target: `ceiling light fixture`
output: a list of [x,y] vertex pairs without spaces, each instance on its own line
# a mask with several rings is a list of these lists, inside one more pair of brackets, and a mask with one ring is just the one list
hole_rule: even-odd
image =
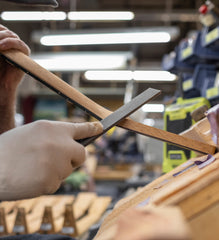
[[54,46],[77,45],[89,45],[112,44],[123,44],[146,43],[163,43],[168,42],[172,39],[169,33],[164,31],[146,32],[147,31],[143,32],[133,32],[111,33],[106,33],[74,34],[66,34],[60,35],[62,34],[54,35],[46,35],[42,37],[41,37],[40,41],[42,45],[49,46]]
[[98,70],[94,71],[96,70],[92,71],[86,71],[84,75],[87,80],[98,81],[109,81],[113,80],[122,81],[126,81],[131,80],[133,76],[133,72],[128,70],[113,70],[109,71],[105,70],[101,71]]
[[141,109],[142,109],[143,112],[160,112],[160,113],[164,112],[164,108],[165,109],[163,104],[146,104],[144,105],[143,105]]
[[67,19],[66,18],[66,13],[61,11],[21,11],[4,11],[6,12],[2,12],[1,17],[3,20],[8,21],[35,21],[52,20],[56,21],[61,20],[59,21]]
[[74,21],[122,21],[133,20],[134,18],[134,13],[129,11],[72,11],[68,13],[68,19]]
[[105,70],[99,71],[92,70],[90,71],[86,71],[84,75],[87,80],[98,81],[112,81],[110,80],[119,81],[127,81],[132,79],[140,82],[143,81],[153,81],[151,82],[158,81],[172,81],[176,80],[176,75],[173,74],[167,71],[158,71],[160,70],[153,71],[149,71],[145,70],[145,71],[140,70],[142,71],[135,70],[137,71],[121,70],[108,70],[110,71]]
[[148,71],[150,70],[144,71],[143,70],[133,71],[133,79],[137,81],[172,81],[176,80],[176,75],[173,74],[167,71],[163,71],[159,70],[155,71]]
[[40,65],[50,71],[85,71],[89,69],[118,69],[125,68],[127,64],[127,60],[133,57],[133,54],[130,52],[103,52],[99,53],[89,52],[84,52],[80,53],[80,52],[75,53],[65,52],[60,53],[54,53],[34,54],[30,57]]

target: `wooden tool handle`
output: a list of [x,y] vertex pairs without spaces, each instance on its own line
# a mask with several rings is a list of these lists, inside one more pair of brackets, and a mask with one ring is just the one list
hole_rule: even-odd
[[[42,67],[32,60],[32,59],[21,52],[16,50],[9,50],[1,53],[7,60],[27,73],[65,98],[69,101],[78,105],[82,108],[87,111],[96,118],[100,120],[108,116],[111,112],[93,101],[75,89],[58,77],[52,73]],[[137,122],[130,119],[125,119],[117,125],[121,127],[153,138],[174,144],[179,146],[185,148],[199,152],[203,153],[207,153],[214,154],[216,150],[216,147],[199,141],[194,140],[175,134],[159,129],[148,126]]]

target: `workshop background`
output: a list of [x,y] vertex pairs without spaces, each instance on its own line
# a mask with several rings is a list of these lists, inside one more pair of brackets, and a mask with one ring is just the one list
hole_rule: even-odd
[[[219,103],[218,80],[219,40],[219,1],[186,0],[67,0],[58,0],[58,7],[51,6],[56,2],[47,0],[40,5],[15,3],[17,1],[0,1],[0,23],[4,25],[19,35],[21,39],[29,45],[32,59],[99,104],[113,111],[149,87],[161,90],[161,94],[130,116],[136,121],[177,134],[187,129],[197,121],[192,115],[193,111],[202,106],[209,108]],[[139,188],[144,186],[193,157],[196,153],[158,140],[115,127],[87,147],[87,160],[84,165],[67,178],[54,196],[45,196],[30,203],[25,202],[1,203],[0,217],[5,225],[5,216],[8,226],[7,232],[3,231],[2,235],[13,233],[29,233],[38,231],[50,233],[60,232],[63,216],[70,221],[72,225],[66,225],[63,234],[91,240],[97,231],[103,215],[112,208],[118,200],[128,196]],[[70,103],[41,83],[27,75],[19,87],[16,120],[18,126],[40,119],[56,120],[74,122],[93,121],[95,119],[75,105]],[[96,217],[83,220],[93,203],[96,213]],[[72,208],[67,208],[74,203],[74,219],[70,219]],[[56,212],[51,220],[52,205]],[[15,220],[20,216],[20,222]],[[54,225],[60,226],[55,229]],[[37,210],[33,211],[35,205]]]

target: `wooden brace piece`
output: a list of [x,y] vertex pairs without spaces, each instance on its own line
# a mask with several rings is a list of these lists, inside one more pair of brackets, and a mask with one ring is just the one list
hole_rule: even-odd
[[[71,102],[76,104],[99,120],[104,118],[111,114],[111,112],[93,101],[75,89],[58,77],[52,73],[42,67],[32,60],[32,59],[21,52],[16,50],[9,50],[1,53],[9,62],[18,67],[57,93],[62,96],[67,100]],[[216,150],[215,146],[209,144],[194,140],[172,133],[159,129],[139,123],[127,118],[118,123],[118,126],[135,132],[144,135],[160,140],[192,150],[202,153],[207,153],[214,154]]]

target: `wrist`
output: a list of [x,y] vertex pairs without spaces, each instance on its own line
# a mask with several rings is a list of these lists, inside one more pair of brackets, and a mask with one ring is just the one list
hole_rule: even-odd
[[16,89],[2,88],[0,86],[0,106],[5,106],[14,105],[16,97]]
[[6,95],[6,94],[10,96],[15,94],[18,86],[21,81],[22,81],[24,74],[21,70],[14,68],[16,67],[11,66],[7,68],[7,73],[1,74],[0,75],[0,91],[1,95]]
[[0,117],[1,115],[0,124],[0,134],[1,134],[6,131],[15,127],[15,122],[14,118],[15,114],[15,105],[16,93],[14,92],[10,92],[6,93],[2,91],[2,88],[0,91]]

